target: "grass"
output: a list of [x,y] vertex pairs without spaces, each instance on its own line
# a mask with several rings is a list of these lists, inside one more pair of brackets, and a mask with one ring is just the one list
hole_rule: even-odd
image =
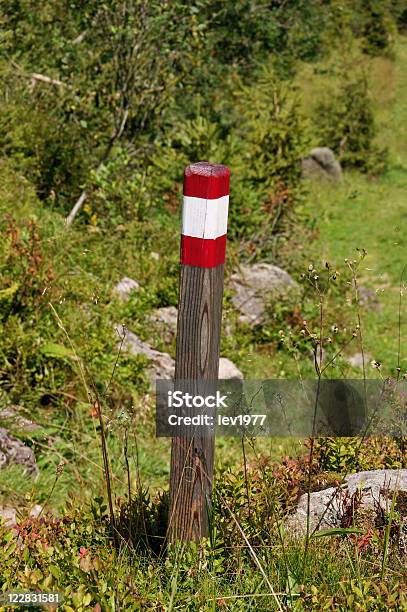
[[[357,259],[357,249],[364,249],[368,252],[360,271],[360,284],[375,291],[380,305],[379,310],[370,309],[364,312],[364,331],[365,349],[390,372],[394,372],[397,365],[399,288],[403,269],[407,262],[407,208],[405,198],[407,183],[407,145],[406,132],[407,110],[403,102],[407,95],[407,79],[404,67],[407,63],[407,47],[405,39],[401,39],[396,48],[397,63],[395,70],[389,60],[377,59],[371,62],[373,86],[376,102],[380,144],[388,149],[389,158],[386,171],[378,177],[363,176],[356,172],[346,173],[342,184],[338,186],[316,184],[312,186],[307,210],[317,218],[318,237],[314,244],[315,260],[320,262],[329,261],[332,266],[341,267],[345,258]],[[406,370],[407,356],[401,356],[401,367]]]

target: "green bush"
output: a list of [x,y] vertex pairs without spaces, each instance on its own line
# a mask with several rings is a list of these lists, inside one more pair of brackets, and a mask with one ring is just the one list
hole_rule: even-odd
[[258,257],[269,255],[276,250],[275,235],[287,236],[295,218],[296,209],[302,198],[303,192],[300,177],[300,160],[307,152],[309,145],[309,124],[299,109],[297,94],[295,90],[279,79],[272,68],[264,66],[250,86],[240,82],[235,87],[232,115],[234,123],[229,142],[230,164],[233,176],[231,195],[234,205],[232,235],[240,240],[248,240],[247,249],[253,259],[254,252]]
[[320,146],[328,146],[334,150],[344,167],[351,167],[367,172],[379,172],[384,169],[386,161],[386,152],[375,143],[376,128],[372,100],[370,96],[366,74],[349,73],[341,77],[338,91],[332,89],[325,95],[325,99],[315,107],[315,117],[314,121]]
[[392,52],[396,31],[395,21],[392,16],[391,11],[391,2],[388,0],[367,0],[362,3],[363,7],[363,18],[362,37],[363,35],[362,47],[364,51],[371,55],[387,55]]
[[356,438],[320,438],[314,446],[315,458],[319,465],[320,469],[340,473],[349,473],[359,471],[381,469],[387,468],[392,469],[407,468],[407,462],[405,451],[406,438],[397,439],[372,437],[364,440]]

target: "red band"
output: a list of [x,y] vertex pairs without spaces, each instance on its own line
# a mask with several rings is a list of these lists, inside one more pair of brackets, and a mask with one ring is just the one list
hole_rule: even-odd
[[181,236],[181,263],[187,265],[211,268],[225,263],[226,247],[226,234],[214,240],[198,238],[184,235]]
[[212,164],[208,162],[198,162],[187,167],[184,174],[184,185],[183,194],[187,196],[197,197],[209,199],[216,199],[229,194],[230,178],[230,171],[228,167],[218,164]]

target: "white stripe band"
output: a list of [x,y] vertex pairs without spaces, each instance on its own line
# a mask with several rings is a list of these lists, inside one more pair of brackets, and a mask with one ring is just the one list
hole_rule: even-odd
[[207,199],[189,196],[184,196],[183,200],[182,223],[182,234],[188,236],[207,239],[215,239],[227,233],[227,224],[229,196],[226,195],[216,199]]

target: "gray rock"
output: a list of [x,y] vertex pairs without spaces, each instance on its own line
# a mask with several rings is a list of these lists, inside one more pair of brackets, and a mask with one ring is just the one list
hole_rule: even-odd
[[155,350],[147,343],[143,341],[135,334],[119,325],[117,326],[117,330],[120,336],[125,335],[123,346],[123,350],[127,351],[131,354],[136,355],[144,355],[147,359],[151,361],[151,367],[149,368],[149,372],[151,379],[170,379],[174,377],[175,361],[169,354]]
[[381,310],[381,305],[378,297],[376,292],[361,285],[358,287],[359,297],[359,304],[367,308],[371,308],[377,311]]
[[176,334],[177,326],[177,321],[178,311],[176,307],[172,306],[163,307],[156,310],[147,317],[161,332],[165,341],[171,341]]
[[[390,495],[395,491],[400,491],[407,492],[407,469],[385,469],[381,470],[365,471],[353,474],[346,477],[346,483],[350,494],[353,494],[358,488],[364,493],[368,493],[375,498],[379,497],[381,490],[388,491]],[[384,499],[387,497],[383,495]]]
[[231,278],[231,285],[234,290],[234,294],[232,298],[233,304],[241,313],[240,321],[252,324],[262,324],[267,304],[270,299],[277,299],[291,292],[298,293],[298,285],[286,271],[274,265],[266,263],[258,263],[251,265],[241,265],[239,271],[233,274]]
[[[123,344],[123,350],[127,351],[131,354],[136,355],[144,355],[151,363],[149,373],[152,380],[158,379],[171,379],[174,377],[175,365],[175,360],[169,354],[153,349],[148,343],[143,341],[134,333],[124,329],[122,325],[118,325],[117,331],[121,337],[125,332],[125,338]],[[243,379],[243,375],[239,369],[228,358],[220,358],[219,365],[219,378],[224,379]]]
[[[359,352],[347,358],[347,360],[352,367],[359,368],[363,368],[363,356],[361,352]],[[367,368],[368,367],[371,360],[371,356],[370,353],[364,353],[364,358],[365,368]]]
[[34,475],[38,475],[39,470],[38,469],[33,451],[21,441],[13,436],[5,429],[0,427],[0,469],[12,465],[20,465],[24,466],[26,474]]
[[43,507],[39,504],[35,504],[33,508],[31,510],[29,514],[29,517],[34,518],[38,518],[41,514],[43,511]]
[[[7,506],[0,506],[0,520],[4,526],[9,527],[14,527],[17,523],[17,511],[15,508]],[[28,514],[29,518],[38,518],[43,511],[43,507],[39,504],[35,504]]]
[[9,507],[4,507],[0,506],[0,520],[2,524],[8,527],[12,527],[16,524],[17,520],[17,513],[15,508]]
[[221,357],[219,361],[219,379],[236,379],[243,380],[243,375],[242,373],[233,362],[226,358]]
[[18,406],[10,406],[0,409],[0,423],[6,426],[7,428],[24,432],[31,432],[40,429],[40,426],[29,419],[28,419],[20,414],[22,409]]
[[128,277],[123,277],[115,287],[114,286],[113,292],[118,295],[120,299],[124,301],[128,299],[130,295],[133,290],[137,290],[141,287],[136,281]]
[[[324,490],[311,493],[310,498],[310,528],[317,531],[341,526],[341,521],[351,501],[352,496],[359,490],[360,494],[360,504],[357,512],[376,512],[380,508],[388,512],[391,506],[393,491],[407,492],[407,469],[394,470],[390,469],[361,472],[347,476],[342,487],[331,487]],[[304,494],[300,498],[295,512],[287,520],[286,526],[293,535],[302,535],[306,533],[308,496]]]
[[305,178],[314,178],[333,181],[339,181],[342,177],[342,169],[340,164],[336,159],[334,152],[329,147],[317,147],[312,150],[309,156],[302,160],[302,173]]

